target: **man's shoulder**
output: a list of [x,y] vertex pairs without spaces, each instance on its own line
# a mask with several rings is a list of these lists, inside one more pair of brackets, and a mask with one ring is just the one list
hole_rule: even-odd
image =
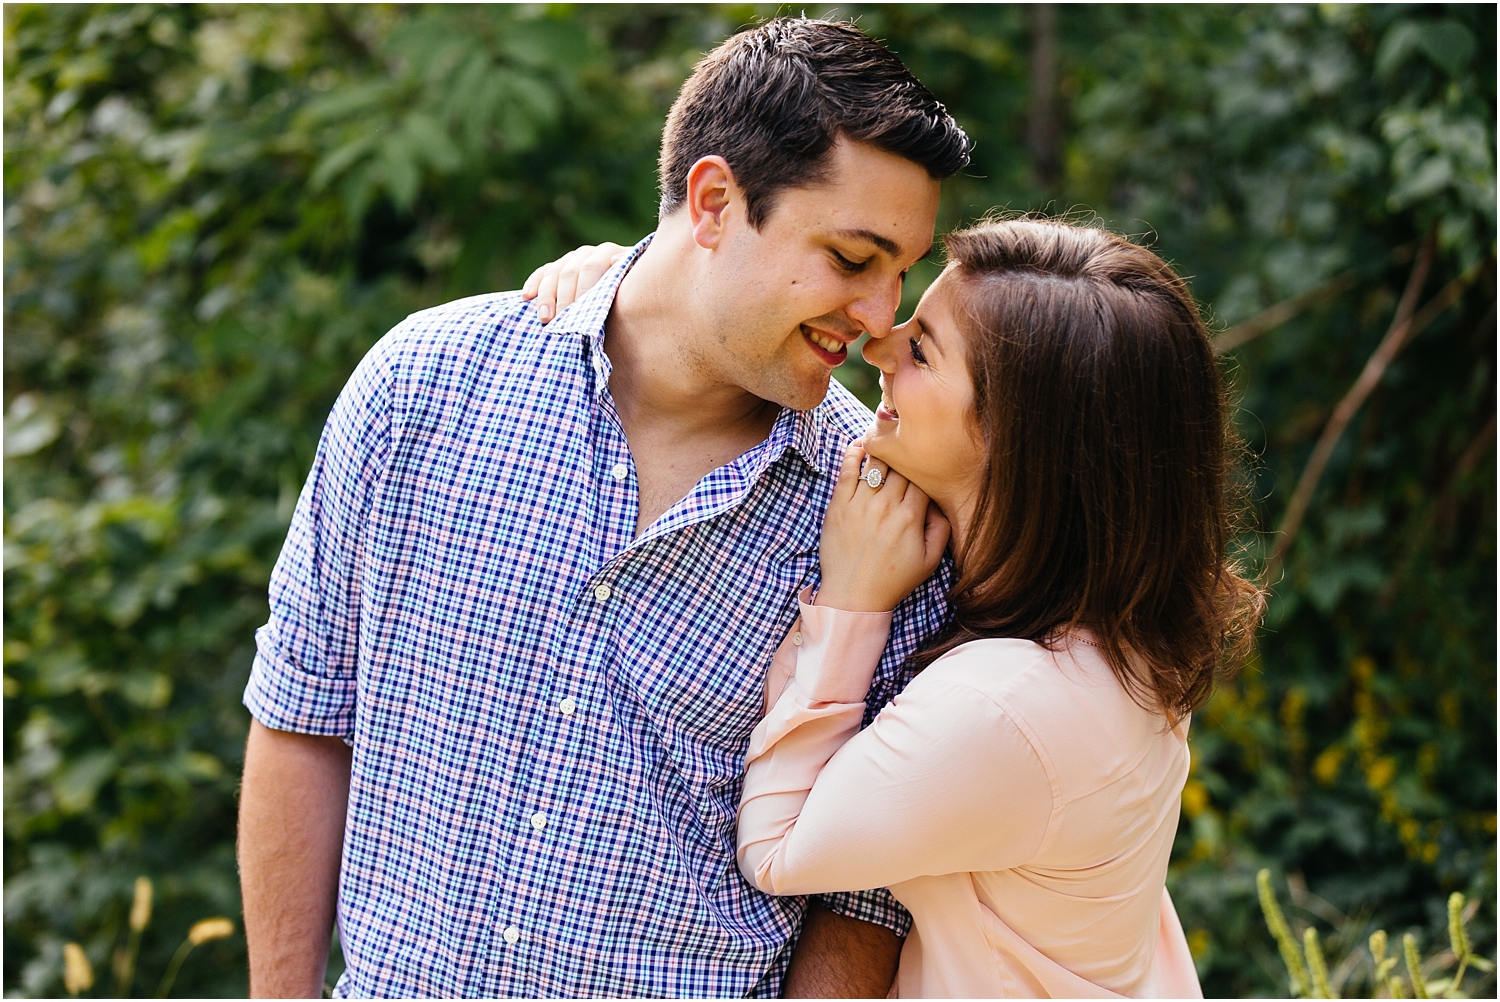
[[448,302],[410,314],[376,343],[367,355],[363,366],[403,384],[449,383],[466,375],[477,376],[530,351],[534,354],[544,353],[550,340],[530,301],[522,300],[520,292],[501,292],[478,295]]
[[416,350],[454,346],[481,349],[533,333],[540,335],[542,328],[531,302],[522,299],[521,293],[512,291],[477,295],[452,301],[410,314],[388,334],[385,340],[392,345]]

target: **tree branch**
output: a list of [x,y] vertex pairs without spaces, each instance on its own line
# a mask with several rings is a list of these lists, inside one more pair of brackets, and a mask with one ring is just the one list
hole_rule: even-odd
[[1061,172],[1057,96],[1055,4],[1037,3],[1030,6],[1032,32],[1030,60],[1031,104],[1027,138],[1032,160],[1033,177],[1038,185],[1050,191],[1056,188]]
[[1456,301],[1488,264],[1488,260],[1480,262],[1452,281],[1419,312],[1412,312],[1430,269],[1435,251],[1435,238],[1430,234],[1423,244],[1390,328],[1354,383],[1334,410],[1316,444],[1290,501],[1262,579],[1268,586],[1275,583],[1286,555],[1300,527],[1314,492],[1336,445],[1350,421],[1383,376],[1390,363],[1411,338]]
[[[1412,521],[1412,525],[1395,570],[1390,574],[1377,599],[1377,608],[1383,612],[1389,608],[1400,582],[1405,578],[1435,525],[1439,524],[1456,504],[1456,489],[1459,482],[1487,456],[1491,455],[1496,429],[1492,373],[1490,390],[1483,408],[1489,411],[1486,420],[1443,480],[1435,498]],[[1481,334],[1495,322],[1496,305],[1493,301],[1479,328]]]
[[[1212,342],[1215,353],[1222,355],[1285,323],[1307,309],[1325,300],[1336,297],[1354,286],[1360,277],[1359,269],[1351,269],[1335,277],[1323,285],[1271,306],[1255,316],[1219,334]],[[1403,244],[1390,253],[1390,262],[1400,264],[1410,260],[1416,252],[1416,244]]]
[[1341,294],[1351,288],[1357,282],[1358,272],[1351,270],[1341,274],[1319,287],[1273,305],[1253,317],[1224,331],[1214,338],[1212,344],[1214,352],[1221,355],[1228,353],[1262,334],[1283,324],[1312,306]]

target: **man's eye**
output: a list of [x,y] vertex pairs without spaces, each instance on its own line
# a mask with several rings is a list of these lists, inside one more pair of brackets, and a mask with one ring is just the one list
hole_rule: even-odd
[[835,250],[831,252],[838,267],[847,272],[853,273],[857,273],[865,269],[866,262],[858,262],[852,261]]
[[927,365],[927,360],[922,350],[919,339],[909,339],[909,343],[913,360],[919,364],[923,365]]

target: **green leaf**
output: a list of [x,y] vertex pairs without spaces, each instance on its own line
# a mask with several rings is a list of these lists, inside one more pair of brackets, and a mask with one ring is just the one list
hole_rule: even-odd
[[120,692],[126,699],[140,707],[148,709],[160,709],[170,702],[173,689],[172,680],[167,676],[158,672],[133,672],[124,677],[120,686]]
[[420,171],[412,148],[406,136],[398,134],[388,137],[381,145],[377,162],[379,173],[394,204],[402,211],[409,209],[415,200],[420,182]]
[[378,145],[380,137],[378,132],[369,132],[347,142],[330,152],[320,160],[308,178],[307,186],[312,191],[316,192],[324,190],[330,182],[342,175],[354,165],[369,155]]
[[117,759],[112,751],[100,750],[85,754],[70,764],[52,783],[53,794],[60,810],[65,814],[78,814],[92,806],[100,789],[114,773]]

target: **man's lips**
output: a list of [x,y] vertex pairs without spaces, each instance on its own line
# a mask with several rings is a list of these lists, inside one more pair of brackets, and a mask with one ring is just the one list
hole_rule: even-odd
[[827,331],[802,325],[801,329],[804,339],[825,364],[836,367],[844,362],[848,357],[847,346],[855,338],[845,338]]

